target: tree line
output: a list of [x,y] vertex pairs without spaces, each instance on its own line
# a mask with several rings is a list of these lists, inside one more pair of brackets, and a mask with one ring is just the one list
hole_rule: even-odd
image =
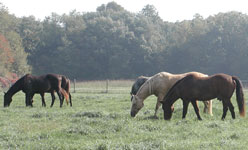
[[114,2],[98,6],[95,12],[82,12],[72,11],[68,14],[60,15],[53,13],[42,21],[37,19],[33,16],[19,18],[9,13],[7,8],[2,4],[0,4],[0,76],[4,76],[10,72],[20,75],[30,72],[36,75],[48,73],[54,73],[63,74],[71,78],[75,78],[79,80],[112,79],[128,79],[135,78],[140,75],[150,76],[158,72],[165,71],[173,73],[180,73],[192,71],[197,71],[209,74],[220,73],[220,72],[238,76],[242,79],[248,79],[248,73],[247,67],[248,61],[248,16],[239,12],[230,12],[217,14],[204,19],[200,14],[195,14],[192,20],[188,20],[173,22],[162,21],[156,9],[153,5],[146,5],[139,13],[133,13],[126,10],[121,6]]

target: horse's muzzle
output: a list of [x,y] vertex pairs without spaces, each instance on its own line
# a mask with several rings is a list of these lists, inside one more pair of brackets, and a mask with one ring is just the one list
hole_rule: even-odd
[[4,107],[9,107],[9,104],[4,104]]
[[137,114],[133,112],[129,113],[131,114],[131,117],[135,117],[136,115]]

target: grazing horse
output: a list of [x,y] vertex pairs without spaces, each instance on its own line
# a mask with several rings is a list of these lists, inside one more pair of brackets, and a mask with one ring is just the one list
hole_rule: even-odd
[[[195,74],[199,76],[207,76],[207,75],[197,72],[192,72],[181,74],[173,74],[166,72],[160,72],[151,77],[146,77],[142,76],[138,78],[134,84],[133,83],[131,94],[132,95],[131,99],[132,103],[131,110],[131,116],[134,117],[144,105],[143,101],[149,96],[154,94],[157,98],[157,102],[156,104],[154,117],[158,117],[156,115],[159,108],[161,104],[160,101],[162,101],[164,97],[169,90],[176,82],[184,77],[189,74]],[[208,111],[209,114],[212,115],[212,101],[205,101],[204,103],[205,107],[204,108],[204,112]]]
[[[71,97],[70,90],[70,82],[69,78],[65,77],[67,76],[61,75],[62,79],[61,84],[61,88],[63,88],[66,92],[69,97],[70,106],[72,107]],[[55,99],[54,90],[53,92],[51,92],[52,99],[51,108],[53,106]],[[62,98],[64,101],[64,97],[62,94]],[[68,103],[68,99],[66,99],[67,105]]]
[[174,83],[174,85],[169,91],[163,100],[162,105],[164,112],[164,120],[168,120],[172,117],[172,112],[170,108],[177,99],[181,98],[183,101],[183,114],[182,118],[185,118],[186,116],[189,102],[191,102],[194,108],[196,114],[199,120],[201,120],[198,107],[195,100],[207,101],[205,100],[217,98],[222,101],[223,107],[223,112],[222,119],[224,121],[228,107],[234,120],[235,116],[234,108],[230,100],[236,87],[236,98],[238,105],[240,116],[245,117],[245,105],[242,85],[239,79],[236,77],[224,74],[218,74],[207,77],[202,77],[191,74]]
[[61,88],[61,83],[62,77],[58,75],[54,74],[50,74],[39,76],[32,76],[31,74],[27,74],[21,78],[14,83],[7,92],[7,93],[4,94],[4,107],[5,107],[9,106],[12,101],[12,97],[13,95],[21,90],[25,93],[26,98],[25,102],[27,107],[28,106],[33,106],[32,103],[32,99],[35,93],[39,93],[41,95],[42,99],[42,104],[45,104],[44,95],[45,92],[49,92],[50,93],[54,91],[56,91],[59,97],[60,101],[60,107],[62,107],[62,95],[65,96],[66,99],[68,99],[68,96],[64,89]]

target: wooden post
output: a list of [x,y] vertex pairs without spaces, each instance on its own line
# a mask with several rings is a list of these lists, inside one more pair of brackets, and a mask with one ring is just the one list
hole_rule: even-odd
[[73,80],[74,89],[74,93],[76,93],[76,88],[75,90],[76,86],[76,79]]
[[109,80],[106,80],[106,93],[108,93],[108,88]]

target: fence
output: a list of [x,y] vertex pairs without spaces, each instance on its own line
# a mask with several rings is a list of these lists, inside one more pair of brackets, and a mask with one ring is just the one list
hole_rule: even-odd
[[247,91],[248,91],[248,80],[241,80],[241,81],[243,85],[244,90]]
[[[131,90],[132,85],[134,82],[134,80],[108,80],[90,81],[82,81],[78,82],[74,79],[75,80],[71,80],[71,87],[70,91],[76,93],[100,93],[119,94],[129,94]],[[248,80],[242,80],[243,88],[244,86],[244,91],[248,91]],[[7,91],[8,89],[8,87],[4,88],[0,88],[0,91]]]
[[[101,93],[124,94],[129,94],[131,90],[132,85],[134,82],[134,80],[109,80],[93,81],[89,81],[77,82],[74,79],[73,86],[71,86],[71,92],[84,93]],[[240,81],[242,82],[244,89],[244,91],[248,91],[248,80],[244,80]]]
[[129,94],[131,90],[131,87],[134,81],[132,80],[110,80],[92,81],[86,81],[76,82],[76,80],[73,80],[73,82],[71,82],[71,92],[80,93],[101,93],[118,94]]

